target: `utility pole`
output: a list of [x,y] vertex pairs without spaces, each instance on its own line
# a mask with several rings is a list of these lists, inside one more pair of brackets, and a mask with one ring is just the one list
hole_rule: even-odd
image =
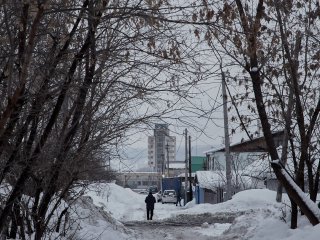
[[189,198],[191,202],[192,198],[192,185],[191,178],[192,176],[191,169],[192,171],[191,166],[192,157],[191,154],[191,136],[189,136]]
[[167,175],[169,178],[169,144],[167,141],[166,145],[167,157]]
[[162,152],[161,157],[162,162],[161,171],[161,175],[164,176],[165,172],[165,167],[164,164],[165,166],[164,162],[165,162],[164,158],[164,154]]
[[188,172],[188,147],[187,138],[188,132],[186,128],[185,130],[185,134],[184,132],[185,136],[185,184],[184,189],[185,187],[184,205],[186,205],[187,201],[187,188]]
[[226,178],[227,182],[226,191],[226,199],[224,200],[230,200],[232,196],[232,178],[231,167],[230,148],[230,143],[228,127],[228,122],[227,103],[227,99],[225,76],[225,75],[221,68],[222,78],[222,82],[223,102],[224,122],[225,147],[225,151],[226,167]]
[[107,152],[107,162],[108,162],[106,167],[108,171],[111,171],[111,161],[110,152]]

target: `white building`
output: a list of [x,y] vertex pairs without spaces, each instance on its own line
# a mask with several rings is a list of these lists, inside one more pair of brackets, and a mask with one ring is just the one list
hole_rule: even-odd
[[143,189],[145,190],[152,186],[156,186],[159,190],[160,189],[161,175],[160,173],[154,172],[123,172],[118,174],[117,179],[117,184],[122,186],[124,187],[128,187],[132,189]]
[[154,131],[154,136],[148,136],[148,165],[153,168],[155,172],[158,172],[165,175],[167,170],[170,166],[170,162],[175,161],[176,159],[176,136],[170,136],[169,131],[168,124],[156,124]]

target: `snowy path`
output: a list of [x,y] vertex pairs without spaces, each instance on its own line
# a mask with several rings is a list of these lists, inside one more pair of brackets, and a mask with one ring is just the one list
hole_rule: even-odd
[[[92,191],[77,204],[73,218],[74,222],[75,239],[82,240],[152,240],[173,240],[177,239],[194,240],[273,240],[299,240],[303,239],[314,240],[319,240],[320,225],[313,227],[306,218],[300,217],[298,229],[292,231],[287,221],[290,213],[284,204],[275,203],[276,192],[264,189],[247,190],[237,193],[231,200],[218,204],[196,204],[192,201],[183,207],[178,207],[172,204],[166,204],[156,203],[153,221],[146,221],[146,212],[144,200],[146,196],[135,193],[129,189],[125,189],[115,184],[103,184],[98,186],[101,191]],[[289,199],[284,196],[288,204]]]
[[124,225],[129,227],[133,227],[148,224],[146,225],[153,226],[186,226],[184,227],[200,226],[204,223],[212,224],[219,223],[232,223],[236,217],[237,217],[245,213],[238,212],[240,213],[222,213],[212,214],[208,213],[200,214],[181,214],[174,217],[160,220],[144,221],[127,221],[123,222]]
[[135,231],[135,235],[132,239],[142,240],[147,239],[160,240],[171,240],[176,239],[195,240],[193,239],[202,240],[208,240],[213,238],[211,237],[219,237],[224,231],[228,230],[235,218],[244,213],[224,213],[210,214],[183,214],[170,218],[158,220],[148,221],[134,221],[122,222],[125,226]]
[[150,224],[144,224],[146,225],[131,227],[135,232],[135,237],[134,235],[133,239],[142,240],[148,240],[152,239],[155,240],[174,240],[178,239],[185,240],[195,240],[193,239],[202,240],[212,240],[212,236],[207,236],[197,232],[198,228],[200,231],[200,227],[194,228],[181,227],[160,225],[158,226],[153,224],[149,225]]
[[172,218],[150,221],[133,221],[123,222],[124,225],[135,232],[134,236],[129,239],[144,240],[150,239],[157,240],[173,240],[178,239],[189,240],[212,240],[214,236],[214,240],[258,239],[260,238],[254,238],[255,230],[260,227],[260,222],[257,218],[268,218],[272,213],[267,210],[255,210],[251,211],[234,213],[229,212],[212,214],[207,213],[205,214],[184,214],[178,215]]
[[[320,227],[311,227],[307,220],[301,219],[302,221],[298,225],[303,227],[294,231],[289,228],[288,223],[284,221],[287,211],[284,205],[275,202],[275,192],[262,189],[243,191],[235,195],[231,200],[218,204],[197,204],[190,202],[185,206],[181,207],[170,204],[166,204],[156,203],[153,220],[148,222],[146,219],[146,212],[144,200],[146,196],[135,193],[128,189],[124,189],[114,184],[110,184],[112,192],[108,197],[101,193],[95,195],[91,193],[92,201],[97,206],[97,210],[91,218],[82,217],[85,221],[81,226],[83,230],[76,232],[80,239],[88,239],[82,236],[97,236],[91,239],[108,240],[175,240],[175,239],[196,240],[264,240],[299,240],[303,239],[314,240],[319,240]],[[107,216],[99,217],[100,211],[105,212]],[[303,236],[307,234],[307,239]]]

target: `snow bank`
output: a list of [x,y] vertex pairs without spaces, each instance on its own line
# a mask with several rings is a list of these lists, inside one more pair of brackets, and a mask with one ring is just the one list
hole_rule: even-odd
[[[289,219],[289,209],[285,209],[287,216],[283,215],[284,205],[275,201],[276,192],[265,189],[255,189],[240,192],[234,195],[232,199],[226,202],[218,204],[196,204],[192,201],[183,207],[178,207],[171,205],[156,203],[155,208],[155,221],[160,221],[163,219],[178,216],[181,214],[224,213],[224,214],[241,212],[240,216],[236,218],[232,224],[209,224],[206,228],[198,227],[193,228],[193,232],[211,237],[219,236],[218,239],[236,239],[259,240],[299,240],[303,239],[314,240],[318,240],[320,232],[320,225],[312,227],[304,217],[299,218],[298,229],[294,230],[290,229],[289,222],[283,221]],[[81,215],[84,219],[78,234],[86,235],[85,239],[89,239],[95,236],[101,236],[97,239],[111,240],[112,239],[132,239],[134,233],[122,225],[118,220],[123,221],[145,221],[145,206],[144,199],[147,195],[142,195],[121,187],[113,183],[111,184],[100,184],[94,187],[99,187],[100,191],[90,191],[85,194],[91,198],[97,209],[92,210],[91,218],[86,218],[85,215]],[[103,213],[102,209],[109,213],[109,220],[105,215],[100,213],[99,208]],[[287,197],[284,193],[283,200],[288,201]],[[115,219],[112,225],[110,218]],[[160,239],[155,236],[154,240]]]
[[123,226],[123,224],[115,219],[108,213],[104,211],[102,207],[95,206],[90,197],[83,197],[78,199],[74,205],[74,212],[72,213],[72,217],[75,221],[70,231],[75,233],[76,239],[92,239],[114,240],[114,239],[121,240],[125,240],[129,238],[129,236],[133,234],[133,231],[130,230]]
[[185,213],[193,214],[196,213],[203,213],[210,212],[208,213],[225,212],[241,212],[249,210],[261,209],[272,208],[280,208],[281,204],[275,202],[276,192],[266,189],[254,189],[242,191],[233,196],[231,200],[218,204],[198,204],[193,207],[186,210]]
[[[89,191],[84,195],[89,196],[93,199],[93,203],[111,214],[111,216],[119,220],[127,220],[130,218],[129,215],[133,215],[132,218],[143,219],[144,210],[145,210],[144,206],[144,202],[146,195],[142,195],[135,192],[128,188],[124,188],[113,183],[102,183],[98,184],[93,184],[90,191]],[[92,191],[92,190],[97,189],[99,190]]]

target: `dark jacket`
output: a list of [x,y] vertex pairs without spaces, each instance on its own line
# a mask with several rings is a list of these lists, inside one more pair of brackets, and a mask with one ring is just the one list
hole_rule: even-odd
[[155,197],[151,194],[153,193],[149,193],[149,194],[145,199],[146,207],[149,209],[154,209],[154,205],[156,201]]
[[178,191],[177,198],[178,203],[180,200],[181,202],[181,195]]

